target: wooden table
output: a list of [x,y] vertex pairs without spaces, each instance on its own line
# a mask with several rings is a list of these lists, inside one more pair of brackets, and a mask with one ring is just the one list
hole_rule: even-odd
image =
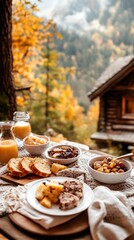
[[77,239],[86,240],[92,240],[88,229],[80,233],[72,235],[66,236],[57,236],[52,237],[48,236],[44,236],[34,235],[21,229],[12,223],[8,217],[9,216],[5,216],[1,218],[0,219],[0,231],[2,234],[1,236],[4,238],[0,238],[0,240],[12,239],[19,240],[36,240],[53,239],[62,239],[64,238],[65,240],[69,239],[70,240],[79,240]]

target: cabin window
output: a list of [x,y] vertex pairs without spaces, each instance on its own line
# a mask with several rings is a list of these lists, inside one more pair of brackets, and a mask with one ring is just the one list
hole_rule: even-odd
[[124,96],[126,97],[123,97],[122,102],[122,118],[129,118],[134,119],[134,97],[130,96],[132,97],[128,96]]

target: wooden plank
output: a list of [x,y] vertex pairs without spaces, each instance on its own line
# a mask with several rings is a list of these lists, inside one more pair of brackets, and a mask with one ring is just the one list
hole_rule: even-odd
[[108,133],[110,132],[97,132],[91,135],[91,139],[96,140],[101,140],[106,141],[110,139],[111,140],[115,142],[119,142],[127,144],[134,144],[134,133],[130,132],[131,133],[127,132],[117,131],[116,132],[112,131],[113,132]]
[[132,120],[126,119],[116,119],[112,121],[114,122],[113,123],[117,124],[115,123],[119,124],[132,125],[134,125],[134,120],[130,119]]
[[112,127],[113,129],[118,130],[130,130],[134,131],[134,125],[125,125],[113,124]]

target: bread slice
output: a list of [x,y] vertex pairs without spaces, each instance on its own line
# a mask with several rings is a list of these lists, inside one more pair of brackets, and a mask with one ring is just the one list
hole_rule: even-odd
[[46,160],[42,158],[36,157],[32,163],[31,163],[30,167],[35,175],[41,176],[42,177],[46,177],[50,176],[51,172],[50,165]]
[[66,166],[58,163],[53,163],[51,167],[51,169],[52,173],[56,174],[58,172],[67,168]]
[[26,175],[29,174],[33,173],[32,168],[31,170],[30,166],[33,161],[33,158],[29,157],[23,157],[21,161],[19,162],[19,166],[22,172],[23,171]]
[[12,176],[17,177],[22,177],[26,175],[26,174],[20,167],[20,163],[22,159],[23,158],[11,158],[8,163],[7,166],[9,172]]

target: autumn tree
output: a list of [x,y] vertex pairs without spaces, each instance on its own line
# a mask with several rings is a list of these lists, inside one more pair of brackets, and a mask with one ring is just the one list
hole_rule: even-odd
[[[53,92],[57,87],[59,90],[61,82],[65,80],[65,77],[68,71],[65,70],[65,69],[58,66],[58,54],[55,49],[55,45],[54,41],[55,37],[62,38],[62,36],[58,33],[56,29],[56,24],[52,21],[54,20],[50,20],[49,23],[49,27],[45,33],[44,34],[44,40],[42,46],[42,62],[40,62],[40,66],[37,72],[35,80],[36,82],[36,86],[32,89],[34,89],[34,94],[36,101],[33,102],[31,106],[32,106],[32,112],[38,112],[38,115],[40,119],[38,126],[40,126],[40,130],[44,129],[45,132],[49,127],[55,128],[56,123],[62,114],[57,110],[56,105],[56,103],[60,101],[60,98],[53,95]],[[35,125],[37,130],[37,127],[36,120],[33,115],[33,129]]]
[[48,128],[52,123],[51,117],[52,118],[53,117],[57,118],[59,114],[57,114],[57,111],[55,107],[56,106],[56,102],[59,102],[60,100],[59,96],[58,98],[52,95],[51,93],[52,93],[54,88],[59,88],[61,83],[61,82],[65,80],[65,73],[66,75],[65,69],[62,68],[58,66],[58,54],[55,49],[55,45],[54,40],[56,36],[58,39],[62,39],[62,36],[57,32],[56,28],[56,24],[52,21],[51,27],[48,31],[44,42],[43,53],[43,64],[41,68],[43,74],[43,78],[42,82],[44,85],[46,90],[45,91],[45,107],[44,105],[45,113],[45,128],[48,129]]
[[1,77],[0,86],[0,119],[2,120],[8,118],[8,119],[12,119],[13,112],[16,110],[15,92],[13,80],[13,61],[11,44],[12,40],[11,41],[12,23],[12,0],[1,0],[0,3],[0,79]]
[[32,85],[36,84],[35,79],[35,75],[34,77],[36,66],[40,60],[40,55],[42,40],[44,37],[43,30],[47,29],[47,23],[44,27],[43,23],[43,19],[36,16],[35,13],[37,10],[36,6],[30,2],[23,0],[17,2],[13,0],[13,15],[12,20],[13,24],[12,35],[13,59],[13,64],[14,80],[16,91],[17,108],[19,109],[23,106],[27,107],[26,106],[26,102],[29,98],[30,90],[32,91]]
[[[87,131],[87,127],[84,123],[84,119],[83,108],[78,103],[71,88],[67,83],[66,78],[71,76],[74,77],[75,73],[75,67],[69,66],[64,67],[59,65],[59,52],[56,51],[55,39],[61,39],[62,37],[57,31],[55,23],[51,20],[46,23],[42,21],[42,19],[36,17],[32,8],[26,8],[25,5],[19,3],[14,6],[12,41],[13,45],[14,69],[15,82],[17,98],[17,103],[20,110],[27,110],[30,112],[31,118],[32,131],[42,135],[50,126],[56,133],[63,134],[65,138],[81,142],[87,139],[84,138],[80,139],[83,136],[85,131]],[[18,89],[26,88],[26,87],[30,86],[30,96],[26,92],[22,94]]]

